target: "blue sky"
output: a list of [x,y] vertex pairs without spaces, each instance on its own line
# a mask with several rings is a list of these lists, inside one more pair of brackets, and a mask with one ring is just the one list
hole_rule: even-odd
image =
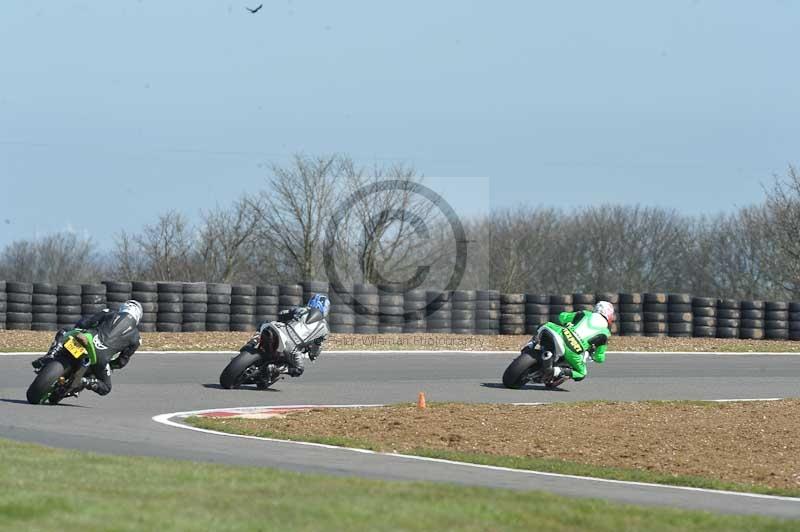
[[[800,42],[800,4],[789,2],[529,2],[415,1],[393,2],[293,0],[266,1],[260,13],[251,16],[240,2],[142,0],[137,2],[3,2],[0,11],[0,189],[6,199],[0,208],[0,245],[64,228],[89,235],[106,248],[120,229],[135,230],[172,207],[192,215],[263,186],[269,164],[286,162],[292,153],[345,152],[364,163],[403,161],[413,164],[461,213],[472,214],[500,207],[551,205],[568,209],[605,202],[656,204],[695,214],[728,210],[762,199],[761,185],[797,161],[800,132],[800,72],[795,65]],[[65,210],[60,198],[76,189],[84,190],[88,209],[83,214]]]

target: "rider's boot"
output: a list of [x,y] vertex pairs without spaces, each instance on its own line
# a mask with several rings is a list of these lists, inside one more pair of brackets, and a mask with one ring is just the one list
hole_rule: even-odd
[[279,369],[273,364],[269,364],[265,370],[266,375],[261,377],[256,383],[257,389],[266,389],[271,385],[279,379],[280,373]]
[[559,380],[563,383],[567,379],[572,377],[572,370],[570,367],[558,366],[554,366],[550,368],[549,367],[545,375],[545,382],[554,382]]
[[56,334],[54,339],[45,355],[31,362],[32,366],[37,372],[43,368],[49,361],[53,359],[55,355],[61,347],[61,341],[65,333],[65,329],[61,329]]

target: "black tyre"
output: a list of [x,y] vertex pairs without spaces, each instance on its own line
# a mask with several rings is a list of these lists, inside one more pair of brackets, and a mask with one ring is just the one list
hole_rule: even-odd
[[60,296],[80,296],[82,291],[81,285],[59,285],[58,287],[57,294]]
[[524,312],[525,294],[501,294],[500,299],[502,305],[521,305]]
[[713,307],[693,307],[692,314],[696,317],[716,317],[716,309]]
[[643,301],[642,295],[639,293],[619,293],[619,304],[641,305]]
[[536,359],[527,353],[522,353],[510,363],[504,372],[502,378],[504,386],[513,389],[518,389],[524,384],[525,380],[537,363]]
[[[105,281],[101,282],[106,286],[106,292],[130,293],[132,290],[132,282]],[[59,289],[58,293],[62,293],[59,285]]]
[[240,385],[243,381],[245,377],[245,371],[251,366],[261,359],[260,355],[247,352],[242,352],[232,359],[221,373],[220,378],[220,384],[223,389],[232,389]]
[[526,304],[530,304],[543,305],[547,306],[550,302],[550,296],[543,294],[533,294],[529,293],[525,295],[525,300]]
[[55,383],[66,372],[66,368],[59,359],[54,359],[45,366],[39,373],[29,387],[26,394],[27,399],[30,404],[42,404],[47,401]]
[[695,326],[693,330],[693,337],[706,337],[711,338],[715,337],[717,332],[715,327],[707,326]]
[[572,295],[573,304],[578,305],[594,305],[596,301],[595,300],[595,295],[593,294],[577,293]]
[[693,309],[690,304],[680,303],[669,303],[667,306],[669,313],[691,313]]
[[225,295],[230,296],[232,291],[231,285],[227,284],[215,283],[208,283],[206,286],[208,295]]

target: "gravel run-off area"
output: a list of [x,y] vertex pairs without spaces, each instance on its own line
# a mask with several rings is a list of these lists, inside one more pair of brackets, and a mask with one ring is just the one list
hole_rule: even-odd
[[596,466],[642,470],[669,475],[684,475],[791,490],[800,490],[800,399],[769,402],[704,403],[696,402],[599,402],[521,406],[489,404],[433,404],[422,410],[414,404],[372,408],[315,409],[267,419],[224,418],[209,420],[217,429],[248,434],[268,433],[289,439],[318,441],[320,437],[360,442],[375,450],[413,454],[418,448],[505,456],[558,459]]

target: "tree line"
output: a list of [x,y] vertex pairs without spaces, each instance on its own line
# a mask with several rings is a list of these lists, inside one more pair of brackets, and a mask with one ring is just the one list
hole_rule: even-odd
[[[637,292],[658,291],[736,298],[793,299],[800,296],[800,176],[793,166],[782,176],[775,176],[760,203],[722,214],[691,216],[670,209],[635,205],[595,205],[580,209],[522,208],[496,210],[487,215],[454,221],[434,198],[424,196],[417,187],[426,181],[414,168],[406,165],[362,166],[343,154],[323,156],[296,155],[289,164],[273,166],[261,192],[245,195],[232,204],[201,212],[195,224],[181,211],[168,211],[136,232],[117,233],[113,249],[101,252],[91,240],[66,232],[30,241],[15,241],[0,251],[0,279],[61,283],[141,279],[160,281],[196,281],[261,284],[292,283],[305,279],[382,284],[408,279],[411,286],[438,288],[446,286],[460,258],[465,266],[459,289],[495,289],[509,293]],[[459,258],[456,226],[463,225],[467,254]]]

